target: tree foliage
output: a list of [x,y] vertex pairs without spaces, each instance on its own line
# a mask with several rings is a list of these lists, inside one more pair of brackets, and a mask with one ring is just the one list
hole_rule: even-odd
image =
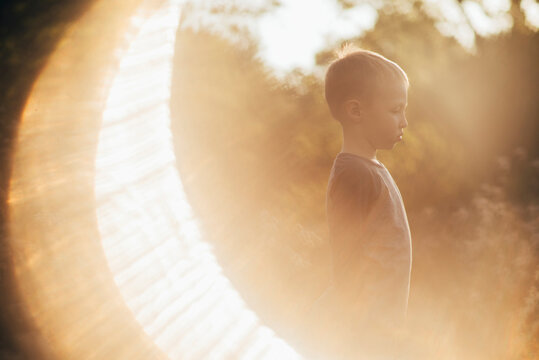
[[[382,12],[376,27],[361,37],[345,40],[379,52],[402,65],[411,80],[407,129],[404,142],[391,151],[383,151],[378,155],[396,178],[406,203],[414,240],[414,265],[411,303],[417,320],[430,311],[430,318],[452,313],[456,307],[462,312],[451,324],[461,331],[447,341],[459,349],[462,358],[486,358],[494,351],[509,351],[506,336],[520,339],[522,355],[534,348],[532,337],[522,335],[534,330],[537,307],[530,304],[539,285],[536,278],[538,253],[536,214],[538,188],[537,117],[537,34],[518,26],[498,37],[478,38],[476,54],[468,52],[454,39],[441,35],[432,19],[417,5],[412,13]],[[290,330],[277,328],[279,323],[300,323],[302,311],[323,289],[328,278],[329,252],[325,222],[325,192],[331,163],[340,146],[341,136],[338,122],[332,120],[324,100],[322,81],[318,76],[297,70],[280,84],[256,57],[257,42],[245,35],[249,46],[242,50],[213,32],[183,30],[179,33],[172,104],[177,157],[186,188],[197,213],[201,215],[226,272],[261,316],[285,335]],[[334,46],[316,55],[321,68],[331,60]],[[418,294],[429,294],[438,300],[434,305]],[[497,346],[488,350],[485,341],[497,341]],[[483,286],[480,279],[489,279],[494,286]],[[418,321],[417,328],[432,326]],[[501,319],[498,324],[491,323],[492,318]]]

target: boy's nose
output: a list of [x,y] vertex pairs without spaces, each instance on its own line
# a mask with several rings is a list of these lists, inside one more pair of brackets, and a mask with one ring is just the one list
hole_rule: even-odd
[[406,117],[406,116],[403,115],[401,125],[402,128],[406,128],[408,124]]

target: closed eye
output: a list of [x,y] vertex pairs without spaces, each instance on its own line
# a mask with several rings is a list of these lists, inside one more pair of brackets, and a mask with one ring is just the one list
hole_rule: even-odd
[[397,113],[405,111],[407,107],[407,103],[406,106],[402,105],[400,105],[392,110],[392,112]]

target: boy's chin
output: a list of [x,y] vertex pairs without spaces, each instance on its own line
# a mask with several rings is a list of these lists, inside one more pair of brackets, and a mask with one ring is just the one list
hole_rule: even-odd
[[377,148],[379,149],[382,150],[392,150],[395,146],[397,143],[398,142],[393,142],[389,144],[379,145],[381,146]]

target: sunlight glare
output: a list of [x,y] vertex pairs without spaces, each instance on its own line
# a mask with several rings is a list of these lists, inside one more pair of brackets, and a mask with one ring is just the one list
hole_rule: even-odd
[[375,9],[368,3],[360,4],[347,11],[342,10],[336,2],[321,0],[285,0],[277,10],[264,15],[257,24],[256,31],[261,41],[261,58],[279,74],[296,67],[311,69],[314,65],[314,54],[338,39],[358,36],[375,25],[378,15]]
[[521,7],[525,14],[526,19],[527,23],[537,30],[539,30],[539,4],[537,1],[531,0],[522,0],[521,3]]
[[[487,15],[479,3],[471,1],[464,1],[462,4],[464,10],[469,18],[472,25],[477,33],[482,36],[487,36],[510,30],[513,25],[513,20],[510,14],[506,12],[499,12],[495,14]],[[494,9],[492,5],[490,9]]]

